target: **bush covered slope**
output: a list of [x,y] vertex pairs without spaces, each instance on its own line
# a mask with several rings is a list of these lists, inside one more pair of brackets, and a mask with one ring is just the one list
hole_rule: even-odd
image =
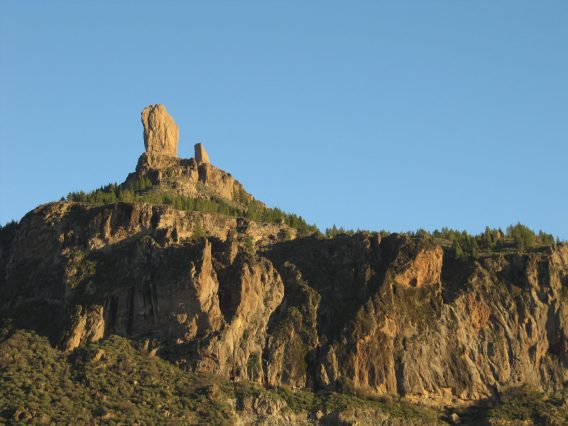
[[0,418],[9,423],[66,424],[88,424],[92,422],[106,424],[229,424],[267,421],[271,424],[310,423],[327,416],[330,421],[342,418],[349,419],[357,410],[371,418],[389,420],[396,424],[436,424],[439,414],[434,411],[399,403],[390,403],[333,393],[316,394],[279,388],[266,389],[245,383],[230,383],[210,375],[198,375],[187,372],[141,349],[134,348],[128,340],[115,335],[99,343],[88,345],[70,354],[66,354],[52,347],[46,339],[31,332],[4,329],[4,335],[0,344]]

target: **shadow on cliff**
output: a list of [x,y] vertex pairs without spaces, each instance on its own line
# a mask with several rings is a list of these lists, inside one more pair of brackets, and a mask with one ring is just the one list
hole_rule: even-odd
[[456,300],[467,288],[467,280],[473,270],[473,264],[470,262],[456,259],[455,255],[451,249],[446,248],[444,250],[441,279],[442,283],[442,295],[445,304],[450,304]]
[[[490,408],[494,405],[494,401],[487,399],[476,401],[476,405],[471,406],[459,411],[459,421],[455,424],[467,426],[491,426],[490,417]],[[452,419],[449,414],[444,420],[448,421],[451,425]]]
[[357,312],[378,290],[383,282],[386,268],[385,250],[381,248],[380,240],[371,238],[361,233],[353,236],[341,235],[331,239],[320,239],[316,237],[307,237],[275,244],[258,254],[269,258],[283,278],[285,290],[284,300],[288,300],[293,286],[291,280],[299,279],[286,270],[292,267],[298,272],[300,278],[321,297],[317,307],[317,331],[321,339],[325,335],[326,340],[339,338],[341,332],[354,317]]

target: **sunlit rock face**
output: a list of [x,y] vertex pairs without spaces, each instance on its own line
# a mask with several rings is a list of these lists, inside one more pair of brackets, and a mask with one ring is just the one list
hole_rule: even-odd
[[167,111],[165,105],[158,104],[145,107],[141,114],[141,118],[144,129],[144,143],[150,166],[158,167],[165,162],[163,157],[177,158],[178,150],[179,128]]
[[252,201],[252,196],[246,192],[244,188],[231,174],[212,165],[204,145],[200,142],[194,145],[195,158],[178,158],[178,147],[179,131],[178,127],[163,105],[158,104],[148,106],[143,110],[141,115],[144,132],[144,140],[145,152],[139,157],[135,172],[130,174],[125,183],[129,185],[135,185],[141,179],[149,179],[154,186],[161,191],[194,198],[210,199],[220,197],[228,201],[234,208],[244,208],[243,204]]
[[206,163],[210,163],[209,157],[206,150],[205,149],[204,145],[201,143],[199,143],[194,146],[195,155],[195,159],[198,165],[199,164]]
[[179,136],[179,130],[177,125],[167,111],[164,105],[159,104],[146,107],[141,114],[142,121],[144,129],[144,141],[146,152],[159,154],[177,157],[178,142]]

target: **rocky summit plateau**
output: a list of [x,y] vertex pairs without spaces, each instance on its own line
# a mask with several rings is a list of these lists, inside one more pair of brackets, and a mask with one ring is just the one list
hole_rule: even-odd
[[299,216],[268,207],[253,197],[231,174],[214,166],[203,144],[195,145],[195,158],[178,158],[179,128],[163,105],[150,105],[142,111],[144,152],[123,184],[111,184],[91,192],[74,192],[64,200],[42,205],[0,230],[0,419],[7,423],[60,424],[357,424],[382,425],[487,424],[501,425],[568,424],[568,246],[518,225],[506,231],[488,229],[476,237],[448,230],[431,233],[352,232],[334,229],[324,234]]

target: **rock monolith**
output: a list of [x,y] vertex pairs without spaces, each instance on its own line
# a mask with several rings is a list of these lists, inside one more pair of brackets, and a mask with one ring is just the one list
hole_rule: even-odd
[[177,153],[179,134],[179,130],[177,125],[167,111],[164,105],[156,104],[144,108],[141,117],[144,128],[144,142],[147,155],[155,154],[163,156],[177,157]]

